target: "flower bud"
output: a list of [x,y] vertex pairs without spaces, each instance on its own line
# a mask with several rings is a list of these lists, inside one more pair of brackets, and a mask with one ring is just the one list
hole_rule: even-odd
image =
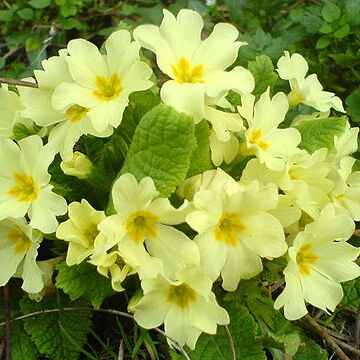
[[91,161],[83,154],[79,152],[74,152],[73,157],[71,160],[66,162],[62,161],[60,165],[61,168],[63,172],[67,175],[71,176],[75,176],[80,179],[85,179],[90,175],[93,165]]

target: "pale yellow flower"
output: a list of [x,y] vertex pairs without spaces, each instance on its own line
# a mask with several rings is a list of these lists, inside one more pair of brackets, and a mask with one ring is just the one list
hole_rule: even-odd
[[106,55],[102,55],[95,45],[83,39],[71,40],[67,47],[69,55],[65,57],[71,77],[71,82],[65,81],[57,86],[52,97],[52,106],[61,112],[71,112],[71,116],[76,117],[72,122],[77,122],[77,116],[86,117],[95,131],[102,134],[110,127],[118,127],[122,119],[123,112],[129,102],[128,97],[133,92],[149,89],[153,84],[149,79],[152,74],[150,67],[139,59],[139,44],[132,42],[130,33],[126,30],[120,30],[111,34],[104,44]]
[[69,246],[67,254],[66,262],[68,266],[79,264],[85,259],[93,253],[94,243],[97,237],[100,236],[97,226],[100,222],[106,218],[104,211],[96,211],[85,199],[81,199],[81,203],[77,202],[72,202],[68,207],[69,220],[61,223],[57,229],[56,234],[57,238],[62,239],[69,242]]
[[122,287],[122,283],[125,279],[128,276],[136,273],[136,271],[130,266],[124,262],[124,260],[121,255],[118,251],[112,251],[108,253],[105,252],[101,253],[93,254],[88,262],[96,266],[97,266],[97,271],[102,275],[108,278],[110,273],[112,287],[115,291],[120,292],[126,290]]
[[278,129],[278,125],[283,121],[288,110],[288,103],[285,94],[279,92],[270,99],[270,89],[268,88],[261,96],[259,100],[255,104],[255,95],[249,94],[242,96],[242,105],[238,107],[239,114],[248,121],[249,126],[245,133],[247,148],[252,151],[259,159],[263,163],[270,169],[279,171],[285,168],[286,160],[300,150],[297,147],[301,140],[301,136],[298,130],[294,128]]
[[50,233],[55,231],[58,224],[56,216],[66,214],[67,207],[65,199],[51,191],[53,186],[49,184],[50,176],[47,171],[55,155],[53,151],[47,147],[43,145],[40,137],[34,135],[18,141],[19,145],[8,139],[0,139],[0,196],[1,200],[0,207],[0,219],[4,219],[7,217],[22,217],[27,214],[30,219],[29,225],[34,228],[38,229],[45,233]]
[[59,164],[62,170],[65,174],[70,176],[74,176],[80,179],[85,179],[90,175],[93,165],[91,161],[86,157],[86,155],[77,151],[73,153],[73,156],[71,160],[67,162],[63,161]]
[[183,233],[171,226],[183,222],[185,217],[184,208],[174,209],[168,199],[158,197],[159,193],[156,189],[152,179],[148,177],[144,178],[138,183],[133,175],[126,173],[115,181],[112,191],[112,197],[117,214],[108,217],[100,223],[98,227],[105,238],[104,241],[96,241],[95,251],[105,252],[117,244],[120,253],[124,260],[138,272],[141,278],[146,277],[156,277],[159,272],[171,277],[187,265],[197,265],[199,261],[199,255],[197,245]]
[[277,310],[283,306],[285,317],[290,320],[299,319],[307,313],[305,301],[325,311],[333,311],[340,302],[343,296],[343,291],[340,283],[360,276],[360,267],[354,262],[360,253],[359,249],[345,242],[352,234],[355,227],[353,222],[349,216],[341,214],[337,214],[333,205],[329,204],[322,211],[319,217],[313,222],[305,226],[305,230],[298,234],[288,252],[290,259],[288,264],[284,271],[286,286],[284,290],[275,301],[274,306]]
[[278,257],[286,251],[287,247],[283,230],[281,223],[267,211],[276,208],[278,200],[278,193],[276,187],[273,183],[261,188],[258,182],[254,181],[243,190],[233,193],[229,197],[223,189],[217,190],[204,190],[196,192],[193,202],[194,210],[187,215],[186,220],[191,227],[199,233],[195,238],[200,251],[201,266],[206,274],[214,281],[221,274],[223,281],[223,289],[230,291],[234,291],[241,279],[249,279],[262,271],[261,257]]
[[[55,109],[52,103],[52,97],[55,89],[64,82],[69,82],[73,81],[69,71],[67,63],[65,59],[68,55],[67,50],[63,49],[59,51],[59,56],[53,56],[46,60],[42,61],[43,70],[35,70],[34,72],[39,88],[19,87],[20,97],[23,107],[22,115],[31,119],[39,126],[49,127],[49,137],[48,146],[52,148],[56,153],[59,152],[62,159],[66,161],[70,161],[72,157],[73,147],[82,135],[88,134],[99,137],[106,137],[111,135],[113,131],[111,125],[101,132],[96,131],[92,125],[89,117],[87,116],[89,109],[78,105],[74,97],[72,104],[63,109]],[[31,78],[24,80],[31,81],[35,80]]]
[[290,106],[295,106],[301,103],[303,103],[316,109],[322,112],[328,111],[331,107],[340,112],[345,112],[340,98],[335,96],[335,93],[324,91],[322,86],[318,79],[316,74],[313,74],[306,76],[309,68],[307,63],[303,56],[297,53],[290,55],[288,51],[284,51],[285,55],[279,59],[277,65],[278,69],[277,70],[281,79],[289,80],[291,91],[288,96],[288,99]]
[[[139,325],[145,328],[149,329],[160,326],[164,322],[165,333],[174,339],[181,345],[187,344],[191,349],[194,349],[198,338],[202,332],[216,334],[217,325],[224,325],[229,323],[229,317],[226,311],[217,304],[215,296],[211,291],[212,283],[211,279],[207,277],[197,268],[187,268],[179,271],[176,281],[170,281],[161,275],[154,279],[144,279],[141,284],[145,296],[132,308],[135,312],[134,318]],[[172,341],[168,341],[170,345]]]
[[159,27],[154,25],[140,25],[134,31],[134,38],[143,46],[156,54],[157,63],[162,72],[171,78],[165,82],[161,89],[160,95],[163,102],[174,107],[179,111],[191,115],[198,122],[205,118],[205,105],[217,103],[215,99],[222,98],[230,90],[234,90],[242,94],[251,92],[254,87],[254,79],[249,71],[241,67],[237,66],[230,71],[224,71],[237,59],[239,46],[246,44],[236,41],[239,33],[233,25],[225,23],[217,23],[212,32],[205,40],[201,40],[201,32],[204,24],[200,14],[195,11],[187,9],[181,9],[176,17],[167,10],[163,10],[164,17]]
[[22,289],[29,293],[38,293],[44,288],[44,282],[42,278],[43,273],[36,261],[39,246],[42,240],[42,236],[40,232],[31,228],[24,218],[9,218],[0,221],[0,261],[1,265],[0,278],[0,286],[5,286],[11,277],[19,277],[23,279]]

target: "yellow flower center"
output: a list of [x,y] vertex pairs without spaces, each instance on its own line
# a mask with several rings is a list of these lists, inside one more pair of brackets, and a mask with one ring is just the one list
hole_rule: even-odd
[[301,103],[305,100],[305,97],[301,94],[295,91],[292,91],[288,94],[287,99],[288,97],[289,106],[292,107],[296,106]]
[[97,89],[93,91],[93,94],[100,99],[105,101],[109,101],[114,99],[118,97],[123,89],[118,74],[114,73],[116,74],[113,74],[108,78],[107,79],[101,76],[97,76],[96,79],[96,83]]
[[296,261],[299,268],[299,272],[304,275],[310,275],[311,273],[310,264],[315,264],[318,260],[318,256],[312,251],[312,245],[310,244],[304,244],[298,251],[296,257]]
[[261,128],[256,130],[252,131],[250,135],[248,140],[251,144],[255,144],[259,146],[261,149],[266,150],[269,148],[269,144],[261,140],[262,132]]
[[97,228],[97,224],[93,223],[84,231],[84,237],[85,235],[87,242],[88,240],[88,246],[93,246],[95,239],[98,235],[99,234],[99,230]]
[[172,69],[174,76],[175,80],[179,83],[183,84],[184,83],[204,83],[203,76],[203,66],[201,65],[197,65],[193,67],[190,64],[185,58],[180,58],[180,59],[176,65],[172,65]]
[[170,302],[174,303],[179,307],[182,309],[186,308],[191,301],[196,301],[197,297],[195,292],[187,283],[183,283],[183,284],[177,286],[172,284],[169,288],[168,292],[167,301]]
[[9,194],[13,196],[18,197],[18,201],[23,202],[33,201],[37,199],[39,190],[39,187],[32,176],[20,173],[14,173],[13,175],[17,184],[9,190]]
[[70,107],[70,108],[66,110],[66,115],[71,119],[69,120],[73,123],[75,123],[81,120],[85,117],[87,113],[90,109],[83,107],[79,105],[74,105]]
[[237,246],[238,234],[245,230],[245,226],[241,223],[239,219],[239,215],[235,213],[224,213],[217,225],[215,229],[215,239],[218,241],[224,241],[228,244],[234,247]]
[[10,231],[7,235],[8,240],[9,240],[15,244],[14,254],[19,254],[27,252],[31,246],[32,242],[21,229],[17,227],[17,229],[15,230]]
[[126,229],[130,237],[134,242],[138,243],[142,241],[146,238],[156,238],[157,234],[157,229],[156,222],[159,218],[150,213],[146,211],[138,211],[129,216],[126,222]]

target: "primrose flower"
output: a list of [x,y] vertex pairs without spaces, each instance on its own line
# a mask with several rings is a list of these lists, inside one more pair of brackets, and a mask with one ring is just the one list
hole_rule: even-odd
[[[65,59],[68,57],[67,50],[64,49],[59,51],[59,56],[54,56],[42,62],[43,70],[35,70],[34,72],[39,88],[19,87],[20,99],[23,106],[22,115],[32,119],[38,126],[52,126],[49,135],[48,146],[52,148],[56,153],[59,152],[63,160],[70,161],[73,155],[73,147],[82,135],[88,134],[99,137],[106,137],[111,135],[113,131],[112,127],[109,125],[101,132],[95,130],[88,116],[89,109],[81,106],[77,102],[78,97],[73,98],[72,103],[68,106],[59,110],[54,108],[52,104],[52,97],[56,88],[64,82],[67,83],[73,81]],[[35,80],[31,78],[26,80],[31,81]]]
[[352,234],[355,227],[353,222],[349,216],[336,214],[334,206],[330,203],[322,211],[319,217],[313,222],[305,226],[305,230],[298,234],[288,252],[290,260],[284,271],[286,285],[284,290],[275,301],[274,306],[277,310],[283,306],[285,317],[290,320],[299,319],[307,313],[305,301],[325,311],[334,310],[343,297],[343,291],[340,282],[351,280],[360,275],[360,267],[354,262],[360,253],[359,249],[345,242]]
[[97,266],[97,271],[103,276],[108,277],[110,273],[112,287],[115,291],[120,292],[126,290],[122,287],[122,283],[125,279],[128,276],[136,273],[136,271],[130,266],[124,262],[124,260],[121,255],[118,251],[111,251],[110,253],[102,252],[104,253],[93,254],[88,262],[93,265]]
[[298,130],[294,128],[281,129],[277,129],[278,125],[283,121],[288,110],[288,104],[286,96],[282,93],[277,93],[271,100],[270,95],[270,87],[261,96],[254,106],[255,96],[251,94],[244,95],[242,98],[242,106],[237,107],[239,112],[249,123],[249,127],[245,132],[247,149],[253,151],[262,163],[272,170],[282,170],[285,166],[286,160],[298,151],[297,145],[301,142],[301,136]]
[[42,144],[42,140],[39,136],[33,135],[19,141],[18,145],[10,139],[0,139],[0,193],[1,197],[0,210],[0,220],[10,217],[19,218],[28,215],[30,219],[29,225],[33,228],[38,229],[45,233],[50,233],[55,231],[58,225],[56,216],[66,214],[67,208],[65,199],[51,191],[53,186],[49,184],[50,176],[47,171],[54,157],[54,152],[50,149]]
[[[134,319],[142,327],[149,329],[160,326],[163,322],[166,334],[173,338],[181,345],[187,344],[192,349],[194,349],[198,338],[202,332],[212,334],[216,334],[217,324],[222,325],[228,324],[230,319],[225,309],[221,308],[217,303],[214,295],[211,291],[212,283],[211,279],[207,277],[197,268],[187,268],[180,271],[176,281],[171,281],[159,274],[157,278],[153,279],[144,279],[141,284],[144,294],[143,298],[133,307],[135,312]],[[171,341],[168,341],[171,346]]]
[[21,112],[24,108],[20,101],[19,97],[14,91],[10,91],[3,85],[0,89],[0,110],[1,114],[0,131],[0,137],[13,138],[13,127],[15,124],[20,122],[29,127],[33,124],[29,119],[21,118]]
[[184,208],[174,209],[167,198],[158,198],[159,193],[156,189],[152,179],[147,176],[138,183],[132,174],[126,173],[115,181],[112,191],[112,197],[117,214],[108,217],[98,225],[98,229],[105,235],[106,241],[97,241],[95,251],[106,251],[116,245],[125,262],[139,272],[140,277],[155,277],[160,272],[165,271],[165,275],[171,277],[187,265],[197,265],[199,261],[198,249],[195,243],[182,232],[170,226],[184,221]]
[[237,138],[232,134],[230,134],[230,138],[226,141],[222,141],[217,138],[215,131],[211,130],[209,138],[210,142],[211,156],[212,161],[214,165],[218,166],[224,161],[228,164],[234,160],[238,152],[239,148],[239,142]]
[[66,262],[68,266],[79,264],[86,258],[93,253],[94,243],[97,237],[100,236],[97,226],[100,222],[106,218],[104,211],[96,211],[85,199],[81,199],[81,203],[77,202],[72,202],[68,207],[69,220],[66,221],[60,224],[56,231],[57,238],[62,239],[69,242],[69,246],[67,254]]
[[76,122],[87,116],[96,132],[102,133],[110,127],[118,127],[122,119],[122,114],[128,103],[128,97],[133,92],[149,89],[153,84],[149,79],[152,74],[150,67],[139,59],[139,44],[132,42],[130,33],[126,30],[120,30],[111,34],[105,42],[106,55],[102,55],[95,45],[83,39],[71,40],[67,47],[69,55],[65,57],[72,80],[71,82],[64,82],[57,86],[52,97],[52,104],[54,108],[62,112],[68,112]]
[[360,171],[351,172],[356,159],[349,156],[344,156],[340,161],[339,166],[337,172],[339,179],[335,183],[335,185],[330,194],[329,194],[332,201],[337,209],[346,212],[353,220],[358,221],[360,220]]
[[1,265],[0,278],[0,286],[6,285],[10,278],[14,276],[23,278],[22,289],[29,293],[38,293],[43,289],[44,285],[42,277],[42,271],[36,262],[36,258],[38,253],[38,249],[42,240],[41,232],[31,229],[24,218],[15,219],[10,217],[0,221],[0,261]]
[[217,23],[212,32],[205,40],[201,40],[201,32],[204,24],[201,15],[195,11],[187,9],[181,9],[176,17],[169,11],[163,10],[164,17],[160,26],[150,25],[140,25],[134,31],[134,37],[143,47],[150,50],[156,54],[157,63],[162,72],[171,78],[165,82],[161,89],[160,95],[163,102],[172,106],[179,111],[191,115],[197,123],[204,118],[205,104],[213,103],[215,99],[223,97],[230,90],[234,90],[242,94],[251,92],[254,87],[254,79],[249,71],[239,66],[229,71],[224,71],[237,59],[239,47],[246,44],[236,41],[239,34],[236,28],[230,24],[224,23]]
[[223,280],[223,289],[230,291],[234,291],[241,279],[249,279],[262,271],[261,257],[279,257],[286,251],[287,247],[283,230],[281,223],[267,211],[273,209],[277,206],[278,198],[277,188],[273,183],[261,188],[259,182],[255,181],[242,190],[227,196],[224,191],[205,190],[196,192],[193,202],[195,210],[189,213],[186,218],[188,224],[199,233],[195,238],[200,250],[201,265],[205,273],[214,281],[221,273]]
[[61,162],[60,165],[61,168],[65,174],[70,176],[74,176],[80,179],[85,179],[90,175],[93,165],[93,164],[85,155],[80,152],[77,151],[73,153],[73,156],[71,160],[66,162],[64,161]]
[[275,171],[269,169],[257,159],[251,159],[247,164],[242,174],[241,182],[249,182],[255,179],[260,179],[262,184],[274,183],[287,195],[295,198],[295,202],[299,208],[307,213],[314,218],[318,216],[320,211],[326,204],[330,202],[329,194],[334,186],[334,181],[328,178],[332,166],[326,161],[327,155],[327,148],[322,148],[310,154],[303,150],[298,152],[287,160],[285,168],[280,171]]
[[291,91],[288,96],[290,106],[295,106],[301,103],[312,107],[322,112],[328,111],[331,107],[340,112],[345,112],[340,98],[335,96],[335,93],[324,91],[322,86],[318,79],[316,74],[312,74],[306,77],[309,67],[304,57],[297,53],[295,53],[290,56],[289,52],[285,51],[285,55],[279,59],[277,65],[278,69],[277,70],[281,79],[289,80]]

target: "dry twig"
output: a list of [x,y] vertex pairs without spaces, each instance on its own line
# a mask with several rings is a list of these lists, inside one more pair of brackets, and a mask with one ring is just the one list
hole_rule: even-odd
[[9,78],[0,78],[0,82],[1,84],[5,84],[19,86],[29,87],[34,88],[38,88],[38,85],[39,84],[26,81],[17,80]]
[[355,337],[354,344],[357,349],[360,347],[360,302],[358,308],[357,312],[357,316],[355,326]]
[[328,333],[325,328],[324,328],[317,323],[311,316],[307,314],[305,317],[308,323],[311,327],[319,336],[323,338],[327,345],[332,348],[332,349],[336,354],[339,358],[341,360],[351,360],[342,350],[339,346],[334,340]]

